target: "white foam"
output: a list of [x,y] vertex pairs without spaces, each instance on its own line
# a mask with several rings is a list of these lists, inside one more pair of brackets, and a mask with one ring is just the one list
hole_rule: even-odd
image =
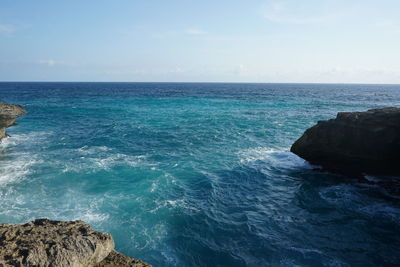
[[239,152],[240,162],[243,164],[248,164],[252,165],[261,162],[264,167],[270,168],[270,167],[283,169],[290,169],[301,168],[310,169],[314,167],[308,163],[308,162],[287,150],[271,148],[259,147],[249,149]]
[[103,204],[106,201],[104,195],[93,196],[89,196],[84,192],[82,192],[76,189],[69,189],[63,197],[66,201],[54,203],[55,202],[50,199],[49,202],[54,204],[50,211],[54,212],[54,218],[58,218],[64,220],[82,220],[89,223],[98,224],[109,219],[109,215],[102,210]]
[[92,147],[87,146],[83,146],[83,147],[77,149],[77,153],[78,152],[83,155],[90,155],[95,154],[100,152],[109,151],[112,149],[106,146],[90,146]]
[[1,143],[0,144],[0,148],[2,147],[4,148],[18,145],[19,144],[27,145],[31,144],[40,143],[44,140],[50,135],[53,133],[51,132],[39,131],[37,132],[31,132],[27,134],[17,134],[13,135],[10,137],[2,139]]
[[85,146],[71,151],[67,151],[64,153],[70,153],[73,157],[68,161],[63,161],[63,172],[74,172],[89,171],[108,170],[114,166],[122,165],[134,167],[144,164],[147,157],[144,155],[140,155],[134,156],[121,153],[113,153],[113,149],[109,148],[105,146],[95,146],[91,147]]
[[54,196],[47,196],[47,194],[22,195],[15,191],[14,187],[7,187],[6,189],[0,191],[0,201],[2,205],[0,209],[0,216],[12,217],[16,221],[29,221],[38,218],[48,218],[58,220],[83,220],[90,224],[99,224],[109,220],[109,214],[102,210],[103,206],[104,198],[103,196],[88,196],[84,193],[79,191],[70,189],[65,192],[65,195],[60,195],[59,198]]
[[272,153],[282,152],[284,152],[279,150],[271,148],[258,147],[256,148],[248,149],[240,152],[238,153],[241,157],[240,161],[241,163],[252,162],[259,160],[265,160],[269,158],[270,158]]
[[161,201],[157,200],[155,201],[156,205],[156,207],[150,210],[149,211],[149,212],[154,214],[155,213],[159,210],[162,209],[184,209],[188,211],[194,212],[198,212],[201,211],[197,208],[191,205],[184,199],[178,199],[172,200],[165,200]]
[[4,159],[0,161],[0,187],[8,183],[17,181],[21,180],[33,172],[31,167],[36,164],[42,162],[31,156],[32,155],[27,154],[23,156],[20,154],[17,158],[13,158],[5,160]]
[[77,215],[76,217],[80,220],[82,220],[89,223],[98,223],[106,220],[110,217],[109,216],[108,214],[100,213],[96,213],[92,211],[88,210],[89,211],[85,211],[82,215]]
[[[89,223],[98,224],[109,219],[109,215],[102,210],[104,198],[104,196],[89,196],[74,189],[66,192],[59,198],[54,198],[51,193],[49,195],[44,191],[39,194],[21,194],[13,184],[19,182],[26,180],[39,168],[34,168],[39,164],[48,163],[42,158],[50,156],[36,152],[49,141],[48,137],[51,132],[33,132],[28,134],[16,134],[9,138],[3,140],[0,146],[0,215],[11,218],[16,221],[28,221],[40,217],[44,217],[62,220],[83,220]],[[140,156],[136,157],[131,157],[121,154],[113,154],[101,161],[103,155],[107,155],[111,149],[102,146],[96,147],[81,148],[80,152],[68,150],[57,151],[73,157],[69,163],[70,168],[79,170],[88,166],[95,168],[99,166],[107,167],[113,164],[119,164],[119,162],[124,162],[128,164],[137,164],[137,159],[144,159]],[[50,155],[51,159],[49,163],[54,167],[65,166],[65,162],[58,161],[57,158]],[[84,160],[75,166],[76,158],[81,156],[89,158]],[[42,190],[49,190],[43,187]]]
[[313,249],[301,248],[295,247],[291,247],[289,248],[295,251],[297,251],[304,255],[308,253],[312,253],[323,254],[323,252],[317,249]]
[[[13,182],[19,181],[23,179],[33,172],[32,166],[44,162],[40,159],[39,154],[35,154],[30,147],[38,143],[39,142],[43,142],[43,139],[50,133],[44,132],[34,132],[29,134],[16,134],[9,138],[3,139],[0,145],[0,186]],[[29,152],[25,152],[25,150],[29,150]],[[28,145],[28,149],[23,149],[27,147]]]
[[136,229],[140,229],[139,231],[135,231],[137,232],[131,236],[131,242],[132,246],[133,246],[140,249],[144,249],[148,248],[150,249],[154,249],[161,243],[163,243],[163,239],[168,235],[168,232],[165,224],[162,222],[155,224],[149,227],[149,226],[146,227],[141,225],[141,223],[134,222]]
[[184,205],[184,200],[182,199],[178,200],[166,200],[166,203],[171,206],[175,208],[176,207],[183,207]]
[[90,160],[93,164],[99,168],[106,169],[110,168],[111,166],[120,165],[128,165],[134,167],[138,166],[138,165],[144,157],[145,156],[129,156],[124,154],[118,153],[109,156],[105,158],[91,158]]
[[15,138],[5,138],[0,141],[0,149],[3,149],[14,146],[17,144],[17,139]]
[[153,182],[150,189],[150,192],[155,192],[158,186],[157,183],[155,183]]

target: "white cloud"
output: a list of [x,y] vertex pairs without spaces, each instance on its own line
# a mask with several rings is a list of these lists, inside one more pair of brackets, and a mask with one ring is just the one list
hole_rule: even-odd
[[75,66],[78,64],[71,62],[59,61],[52,59],[46,59],[42,60],[39,60],[35,63],[38,64],[50,67],[59,66]]
[[337,14],[325,13],[321,12],[321,14],[314,15],[315,9],[313,12],[309,11],[307,13],[304,9],[301,13],[299,10],[296,10],[296,6],[289,5],[285,2],[273,2],[267,7],[263,14],[264,18],[265,18],[271,22],[275,23],[284,24],[299,24],[297,25],[306,24],[311,24],[322,23],[334,20],[339,17]]
[[55,65],[58,63],[54,60],[50,59],[46,60],[40,60],[39,59],[38,64],[49,66],[50,66],[50,67]]
[[185,30],[185,33],[191,35],[203,35],[207,34],[207,32],[199,29],[190,28],[190,29]]
[[15,31],[15,27],[13,25],[5,24],[0,24],[0,33],[11,33]]

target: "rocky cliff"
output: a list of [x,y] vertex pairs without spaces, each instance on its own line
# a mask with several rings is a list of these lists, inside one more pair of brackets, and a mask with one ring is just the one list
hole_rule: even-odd
[[14,124],[15,119],[27,113],[23,108],[22,106],[13,104],[9,104],[2,102],[0,102],[0,140],[6,136],[5,128],[15,125]]
[[400,108],[384,108],[382,109],[374,109],[363,112],[344,112],[338,113],[336,118],[325,121],[320,121],[314,126],[307,130],[291,147],[291,151],[313,164],[319,165],[328,170],[346,174],[359,174],[364,173],[388,175],[400,175]]
[[24,224],[0,224],[0,266],[26,266],[49,267],[53,266],[94,267],[120,267],[124,266],[147,267],[151,265],[139,260],[131,258],[119,253],[114,250],[114,242],[111,235],[106,233],[96,232],[88,225],[81,221],[74,221],[66,222],[43,219],[39,219],[32,222]]

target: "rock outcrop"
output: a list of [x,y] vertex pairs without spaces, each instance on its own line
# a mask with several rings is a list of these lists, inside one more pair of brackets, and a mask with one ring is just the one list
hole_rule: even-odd
[[142,261],[127,256],[113,250],[110,253],[106,258],[99,263],[94,266],[95,267],[110,267],[121,266],[119,267],[126,266],[130,266],[139,267],[150,266],[149,264],[145,263]]
[[384,108],[382,109],[372,109],[365,112],[344,112],[338,113],[335,119],[324,121],[320,121],[314,126],[308,129],[291,147],[291,151],[301,157],[313,164],[322,166],[324,169],[344,174],[360,174],[365,173],[369,174],[390,175],[400,175],[400,108]]
[[2,140],[1,139],[7,136],[5,130],[6,128],[14,125],[14,123],[15,119],[27,113],[23,108],[22,106],[13,104],[9,104],[2,102],[0,102],[0,141]]
[[152,266],[146,263],[121,254],[114,250],[114,242],[111,235],[106,233],[96,232],[88,225],[81,221],[73,221],[67,222],[57,221],[53,221],[46,219],[40,219],[24,224],[0,224],[0,266],[35,266],[39,267],[46,266],[66,266],[81,267],[132,266],[139,267]]

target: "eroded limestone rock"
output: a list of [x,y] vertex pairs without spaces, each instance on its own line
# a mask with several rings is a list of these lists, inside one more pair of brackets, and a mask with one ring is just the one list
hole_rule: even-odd
[[5,128],[15,125],[14,124],[15,119],[27,113],[23,108],[22,106],[13,104],[8,104],[4,102],[0,102],[0,140],[6,136]]
[[24,224],[0,224],[0,266],[35,266],[39,267],[64,266],[82,267],[99,266],[151,266],[146,263],[131,258],[114,251],[114,241],[110,234],[95,231],[88,225],[81,221],[72,221],[68,222],[58,221],[53,221],[46,219],[40,219]]

